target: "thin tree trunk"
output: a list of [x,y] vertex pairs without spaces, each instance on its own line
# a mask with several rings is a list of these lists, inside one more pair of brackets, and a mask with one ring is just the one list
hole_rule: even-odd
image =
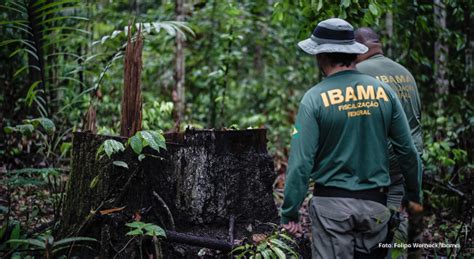
[[[215,31],[218,31],[220,26],[219,22],[216,18],[216,12],[218,0],[214,0],[212,4],[211,20],[212,28],[210,33],[209,42],[206,49],[204,56],[204,60],[206,63],[206,65],[212,68],[212,65],[208,63],[210,63],[210,54],[212,49],[214,45]],[[208,124],[209,128],[215,128],[216,124],[217,110],[217,104],[215,100],[216,96],[216,83],[209,83],[209,95],[210,103],[209,101],[210,107],[209,106],[210,113],[209,111],[210,118],[209,116]]]
[[[466,6],[464,10],[465,32],[466,37],[467,35],[466,45],[467,45],[465,53],[465,67],[466,75],[468,75],[473,71],[473,55],[474,43],[473,32],[471,27],[471,23],[472,21],[470,18],[472,9],[471,11],[471,5],[466,5]],[[474,86],[473,83],[472,78],[469,76],[467,78],[468,81],[465,87],[465,93],[467,94],[469,90],[473,91],[472,90]]]
[[[449,82],[447,78],[446,79],[447,70],[448,48],[444,41],[443,36],[440,35],[437,39],[435,43],[434,49],[435,59],[435,71],[434,71],[437,93],[443,96],[449,94]],[[434,19],[436,27],[443,33],[446,29],[446,7],[444,3],[440,0],[434,0]],[[442,99],[440,99],[440,107],[442,107]]]
[[[184,44],[184,38],[182,34],[177,32],[175,44],[176,45],[175,60],[175,85],[173,90],[174,114],[174,118],[176,122],[182,121],[184,113],[185,107],[185,67]],[[176,20],[182,22],[185,20],[184,13],[184,0],[175,0],[175,8]]]
[[143,41],[141,33],[141,27],[139,28],[135,42],[132,42],[132,35],[131,28],[133,25],[129,24],[128,33],[128,41],[125,53],[124,76],[124,89],[121,106],[121,129],[120,134],[125,137],[129,137],[135,134],[136,132],[141,130],[142,116],[142,103],[140,83],[140,77],[142,69],[142,57]]
[[393,54],[392,49],[393,31],[393,15],[392,11],[388,11],[386,14],[385,20],[386,24],[386,30],[388,41],[386,45],[386,52],[389,57],[392,57]]

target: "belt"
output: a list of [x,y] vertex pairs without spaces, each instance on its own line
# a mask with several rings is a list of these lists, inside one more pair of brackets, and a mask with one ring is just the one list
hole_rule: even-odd
[[320,197],[328,197],[349,198],[360,199],[374,201],[386,206],[387,201],[387,197],[386,192],[387,194],[388,188],[386,187],[382,187],[365,190],[359,190],[355,191],[334,187],[329,187],[316,184],[314,188],[313,195]]

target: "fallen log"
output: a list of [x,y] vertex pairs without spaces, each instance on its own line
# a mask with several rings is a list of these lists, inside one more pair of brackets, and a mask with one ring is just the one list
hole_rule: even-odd
[[166,242],[172,242],[184,244],[198,247],[202,247],[227,252],[231,251],[233,249],[233,245],[229,242],[217,239],[198,236],[193,235],[189,234],[172,231],[166,231]]

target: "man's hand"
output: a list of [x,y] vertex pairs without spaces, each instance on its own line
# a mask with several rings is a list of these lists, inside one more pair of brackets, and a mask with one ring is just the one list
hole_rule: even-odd
[[282,224],[282,227],[292,234],[294,235],[301,234],[302,232],[302,228],[300,224],[293,221],[291,221],[287,224]]
[[421,204],[414,202],[410,201],[408,205],[408,212],[411,214],[419,214],[423,212],[423,206]]

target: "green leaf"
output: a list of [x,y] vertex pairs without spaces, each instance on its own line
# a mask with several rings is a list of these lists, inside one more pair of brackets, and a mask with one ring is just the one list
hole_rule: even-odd
[[239,246],[233,249],[230,253],[233,254],[236,252],[246,249],[245,246],[241,245],[243,246]]
[[42,82],[39,80],[31,84],[31,85],[28,90],[27,94],[25,98],[25,102],[29,108],[31,106],[36,97],[36,95],[38,92],[38,90],[36,90],[37,86]]
[[125,149],[124,145],[120,142],[112,139],[107,139],[109,140],[104,141],[103,146],[104,144],[104,150],[106,154],[109,158],[114,154],[124,151]]
[[278,257],[280,259],[286,259],[286,255],[285,254],[280,248],[273,246],[269,247],[273,250]]
[[21,124],[16,126],[17,130],[20,131],[21,134],[25,135],[29,135],[34,132],[35,129],[33,125],[31,124]]
[[[166,142],[165,138],[160,132],[154,131],[148,131],[153,137],[154,141],[158,144],[158,147],[166,150]],[[159,151],[158,149],[157,151]]]
[[166,237],[166,234],[164,230],[160,227],[156,225],[152,224],[148,225],[147,224],[144,228],[146,231],[146,235],[153,236],[162,237]]
[[138,160],[141,162],[146,156],[143,154],[141,154],[138,156]]
[[14,244],[25,244],[35,246],[40,248],[45,249],[45,243],[35,239],[24,239],[26,240],[20,239],[11,239],[7,241],[7,243]]
[[72,142],[63,142],[60,147],[61,156],[65,156],[67,153],[67,152],[71,150],[72,146]]
[[5,134],[10,134],[14,132],[15,130],[16,132],[16,129],[12,127],[8,126],[3,128],[5,129],[4,130]]
[[287,251],[295,255],[296,255],[296,254],[290,246],[282,241],[277,239],[271,239],[270,242],[271,243],[275,245],[275,246]]
[[20,237],[20,223],[17,222],[14,227],[10,235],[10,238],[8,239],[19,239]]
[[351,0],[343,0],[341,4],[344,8],[346,8],[350,6]]
[[270,259],[271,257],[271,251],[267,250],[263,250],[259,252],[262,254],[262,255],[264,259]]
[[128,223],[127,222],[126,226],[132,228],[143,228],[145,225],[145,223],[139,221],[136,221]]
[[294,244],[297,244],[295,240],[289,236],[283,233],[282,233],[280,234],[279,235],[279,236],[289,241]]
[[317,9],[318,13],[322,8],[323,6],[323,1],[321,0],[318,1]]
[[125,234],[131,236],[143,235],[143,231],[140,229],[137,229],[130,231]]
[[104,144],[101,144],[98,149],[96,155],[96,160],[100,158],[98,157],[101,157],[104,152]]
[[27,65],[26,65],[22,67],[17,70],[16,71],[13,75],[13,78],[15,78],[24,71],[25,71],[27,70],[29,66]]
[[39,122],[39,123],[46,132],[47,134],[51,134],[55,132],[56,128],[55,129],[55,125],[53,121],[47,118],[36,118],[38,119],[33,119],[35,120]]
[[146,145],[148,145],[153,149],[157,151],[159,151],[160,145],[156,142],[155,138],[151,133],[150,131],[141,131],[140,134],[142,137]]
[[96,188],[95,187],[100,179],[100,177],[99,177],[100,175],[96,175],[98,176],[95,176],[92,180],[90,184],[90,189]]
[[121,167],[128,169],[129,169],[128,164],[126,162],[122,161],[113,161],[113,165]]
[[129,141],[130,145],[133,151],[137,154],[141,154],[143,147],[142,141],[139,136],[135,135],[129,139]]
[[375,16],[379,15],[378,14],[378,10],[377,7],[373,4],[369,4],[369,9],[371,13]]
[[41,13],[40,12],[50,8],[53,7],[61,5],[68,3],[78,3],[81,1],[77,0],[63,0],[61,1],[54,1],[51,3],[41,6],[41,7],[34,10],[36,14],[37,13]]

